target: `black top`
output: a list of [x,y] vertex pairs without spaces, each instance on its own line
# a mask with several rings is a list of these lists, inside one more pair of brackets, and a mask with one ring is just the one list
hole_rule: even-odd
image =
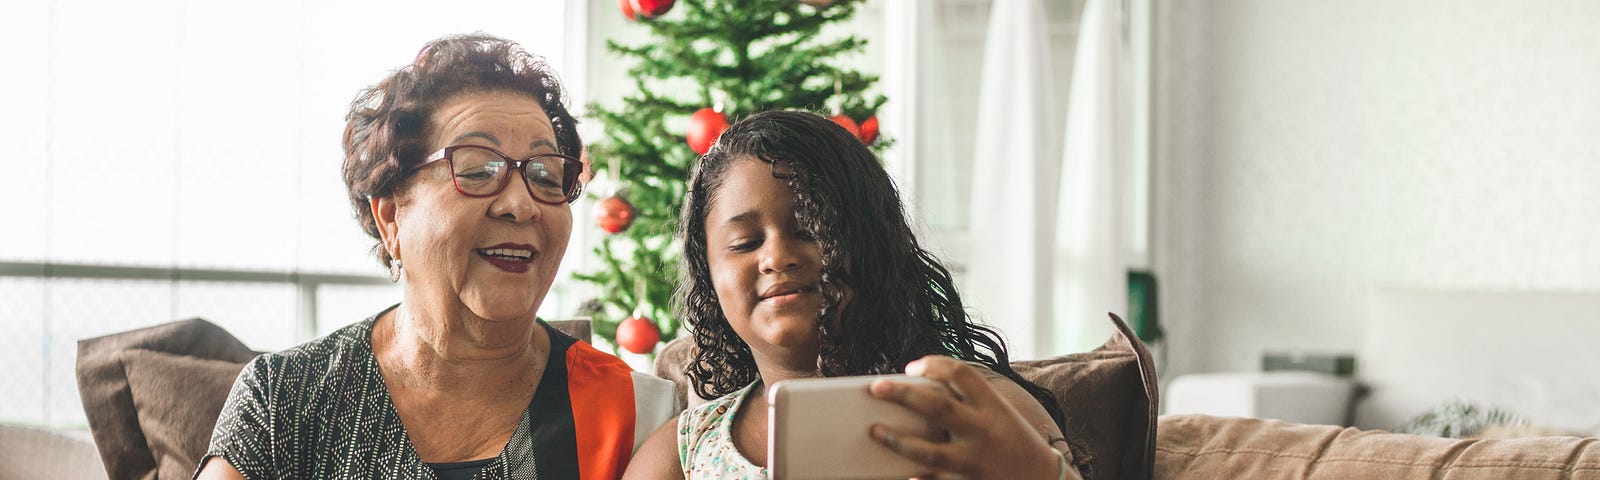
[[493,462],[494,458],[483,459],[464,462],[444,463],[428,463],[427,465],[434,470],[435,474],[439,480],[472,480],[477,473],[481,471],[484,467]]
[[[282,352],[263,354],[246,365],[236,380],[215,427],[209,448],[200,465],[213,456],[222,456],[249,479],[374,478],[399,478],[428,480],[456,478],[455,468],[442,469],[423,463],[410,442],[381,377],[372,349],[371,333],[375,320],[392,308],[323,337]],[[534,397],[506,448],[495,458],[469,462],[462,473],[476,480],[579,478],[575,431],[567,379],[567,350],[577,341],[540,321],[552,339],[549,360]]]

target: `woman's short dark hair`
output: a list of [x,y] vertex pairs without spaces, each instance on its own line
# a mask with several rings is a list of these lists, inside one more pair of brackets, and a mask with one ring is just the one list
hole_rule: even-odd
[[[364,231],[375,240],[382,240],[368,203],[371,197],[389,197],[399,192],[409,176],[405,168],[420,162],[429,152],[427,142],[428,122],[436,108],[456,95],[469,92],[508,92],[527,95],[539,102],[552,124],[560,153],[579,158],[583,147],[576,129],[576,120],[565,108],[562,89],[555,74],[542,58],[529,53],[513,42],[486,34],[476,33],[442,37],[426,44],[410,64],[395,71],[378,83],[363,90],[351,104],[343,137],[344,160],[343,175],[351,205]],[[373,251],[382,266],[389,263],[390,253],[375,243]]]
[[966,313],[949,271],[918,242],[904,215],[895,186],[875,156],[854,135],[820,115],[797,111],[774,111],[752,115],[731,126],[693,168],[678,231],[683,242],[682,279],[677,290],[678,314],[692,329],[698,349],[686,372],[701,398],[717,398],[754,382],[758,373],[750,348],[731,328],[717,298],[708,263],[706,218],[731,164],[748,157],[771,164],[774,176],[786,181],[795,194],[797,224],[816,238],[822,262],[819,290],[825,300],[817,321],[822,337],[818,368],[826,376],[901,372],[906,364],[928,354],[946,355],[980,364],[1016,382],[1036,398],[1058,424],[1063,420],[1052,393],[1021,378],[1010,366],[1006,346],[997,331],[977,323]]

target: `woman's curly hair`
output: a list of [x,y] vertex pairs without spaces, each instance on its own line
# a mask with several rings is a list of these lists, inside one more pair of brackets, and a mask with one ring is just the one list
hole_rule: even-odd
[[388,266],[391,254],[381,247],[381,238],[370,208],[369,198],[391,196],[401,191],[408,177],[407,169],[429,154],[426,136],[430,128],[429,121],[434,111],[456,95],[472,92],[508,92],[526,95],[537,100],[552,123],[559,152],[577,158],[581,156],[583,145],[576,128],[577,121],[564,106],[563,91],[556,76],[543,59],[527,52],[514,42],[482,33],[447,36],[428,42],[410,64],[395,71],[374,85],[362,90],[350,106],[343,136],[344,163],[343,174],[349,200],[362,229],[375,240],[373,251],[381,265]]
[[732,329],[719,304],[708,263],[706,218],[731,164],[749,157],[772,165],[775,177],[785,180],[794,192],[797,224],[816,238],[822,262],[819,290],[825,300],[816,322],[822,336],[817,368],[826,376],[899,373],[907,363],[926,355],[945,355],[983,365],[1017,383],[1037,399],[1059,425],[1063,417],[1051,392],[1021,378],[1010,366],[1006,346],[997,331],[975,322],[966,312],[948,270],[918,242],[906,220],[896,189],[875,156],[853,135],[820,115],[798,111],[773,111],[752,115],[731,126],[693,168],[678,231],[683,244],[682,279],[677,290],[678,314],[692,329],[698,349],[686,372],[698,396],[716,399],[756,381],[758,371],[749,347]]

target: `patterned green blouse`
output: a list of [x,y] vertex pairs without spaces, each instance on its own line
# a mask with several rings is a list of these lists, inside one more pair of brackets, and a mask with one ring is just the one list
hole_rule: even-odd
[[679,415],[678,445],[680,462],[688,480],[763,480],[769,478],[769,474],[765,468],[756,466],[738,452],[732,440],[732,425],[735,416],[746,397],[761,382],[757,381],[746,387],[683,412]]

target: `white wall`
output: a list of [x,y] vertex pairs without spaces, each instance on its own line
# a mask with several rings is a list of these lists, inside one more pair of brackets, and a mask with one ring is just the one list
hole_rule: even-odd
[[1600,28],[1600,1],[1505,2],[1486,0],[1242,0],[1160,3],[1156,14],[1154,263],[1163,283],[1162,310],[1170,338],[1167,373],[1254,370],[1264,349],[1357,350],[1365,334],[1363,322],[1368,291],[1388,287],[1500,290],[1600,290]]

